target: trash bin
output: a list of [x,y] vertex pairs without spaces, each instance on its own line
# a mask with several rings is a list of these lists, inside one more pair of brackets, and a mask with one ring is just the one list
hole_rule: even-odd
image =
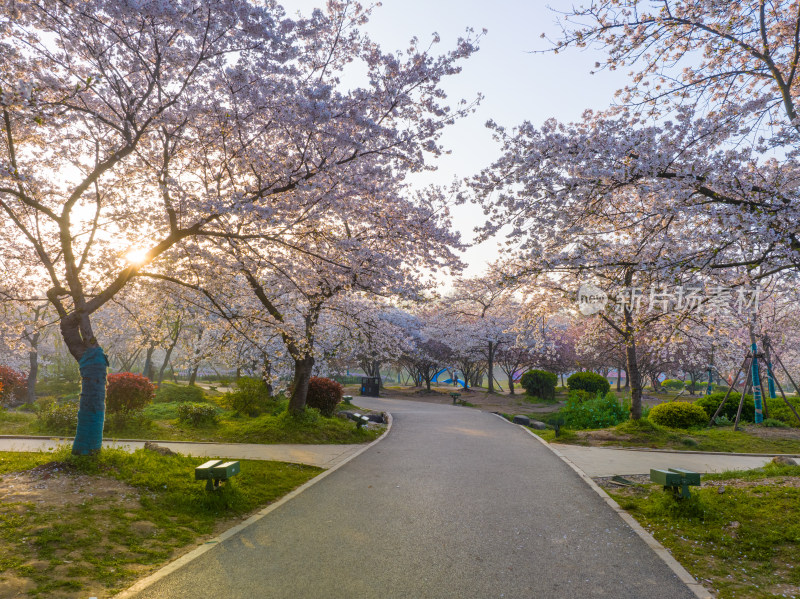
[[361,377],[361,396],[374,397],[379,397],[379,378],[375,377]]

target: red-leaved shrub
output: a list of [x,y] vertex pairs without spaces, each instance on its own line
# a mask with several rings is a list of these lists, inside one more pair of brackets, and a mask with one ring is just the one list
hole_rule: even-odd
[[317,408],[324,416],[329,417],[333,416],[337,405],[342,401],[343,393],[343,389],[342,385],[335,381],[327,378],[319,377],[310,377],[306,404],[310,407]]
[[109,374],[107,378],[106,397],[106,411],[110,413],[129,412],[142,409],[154,398],[154,386],[147,377],[132,373],[125,373]]
[[21,401],[25,398],[27,390],[27,379],[26,375],[7,366],[0,365],[0,405],[5,406],[12,404],[14,400]]

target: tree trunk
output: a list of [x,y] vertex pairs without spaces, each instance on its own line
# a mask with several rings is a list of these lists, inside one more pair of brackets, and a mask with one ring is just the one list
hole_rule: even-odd
[[266,354],[263,354],[262,367],[262,379],[267,389],[269,396],[272,397],[274,392],[272,383],[271,368],[271,362]]
[[622,368],[621,366],[617,366],[617,374],[616,389],[618,393],[621,389],[621,372]]
[[307,395],[309,382],[315,361],[313,356],[307,356],[301,359],[295,359],[293,389],[288,408],[289,412],[293,414],[298,414],[302,412],[306,405]]
[[508,380],[509,392],[510,395],[515,395],[515,391],[513,379],[513,371],[512,374],[508,376]]
[[155,350],[155,344],[148,345],[145,361],[142,372],[142,375],[146,377],[152,381],[153,377],[153,370],[152,357]]
[[38,363],[38,344],[40,333],[36,332],[30,337],[31,350],[29,353],[29,372],[27,381],[26,398],[27,403],[34,403],[36,400],[35,386],[37,381],[39,364]]
[[169,346],[166,350],[165,356],[161,366],[159,370],[158,379],[157,381],[159,385],[162,383],[166,369],[168,365],[173,351],[177,344],[180,334],[180,328],[176,323],[176,328],[174,336]]
[[195,364],[192,368],[190,374],[188,384],[190,386],[195,386],[199,367],[199,364]]
[[626,381],[624,387],[626,389],[628,389],[630,385],[628,370],[627,369],[624,371],[626,375]]
[[625,317],[625,336],[627,369],[626,373],[630,382],[631,394],[631,419],[636,420],[641,419],[642,407],[641,403],[642,399],[641,378],[638,366],[634,333],[632,318],[630,310],[626,308],[624,311]]
[[61,319],[60,326],[62,336],[69,351],[78,363],[81,375],[81,390],[76,434],[71,453],[78,455],[89,455],[99,452],[102,445],[108,360],[93,335],[88,315],[81,316],[74,314]]
[[494,365],[494,355],[495,347],[494,343],[490,341],[488,344],[488,365],[487,369],[488,383],[488,393],[494,393],[494,379],[493,375]]

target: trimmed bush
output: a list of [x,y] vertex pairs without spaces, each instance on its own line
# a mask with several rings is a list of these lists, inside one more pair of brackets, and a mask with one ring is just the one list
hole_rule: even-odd
[[[702,396],[694,401],[694,405],[701,406],[705,411],[707,415],[707,422],[712,417],[725,396],[726,392],[715,392],[710,395]],[[732,392],[719,414],[721,416],[725,416],[732,422],[736,421],[735,420],[741,394],[738,392]],[[746,395],[742,410],[741,421],[754,422],[754,405],[752,395]]]
[[676,379],[665,379],[661,384],[661,386],[670,389],[678,390],[683,389],[685,385],[684,381]]
[[686,429],[693,427],[704,426],[708,423],[709,417],[704,408],[699,405],[692,403],[675,401],[660,404],[653,407],[650,411],[648,418],[655,424],[671,428]]
[[219,416],[217,410],[213,405],[206,403],[182,403],[177,408],[179,421],[194,426],[216,424],[219,420]]
[[236,381],[234,390],[224,395],[222,401],[225,406],[233,410],[238,414],[249,416],[256,416],[263,413],[271,399],[268,387],[264,381],[260,379],[251,377],[241,377]]
[[343,394],[343,388],[341,384],[331,379],[320,377],[310,377],[306,405],[311,408],[319,409],[320,413],[326,417],[333,417],[337,406],[342,400]]
[[68,401],[63,403],[52,402],[44,405],[37,411],[37,419],[41,427],[48,431],[55,432],[61,432],[69,434],[74,434],[77,428],[78,410],[78,402]]
[[27,393],[27,377],[26,375],[7,366],[0,365],[0,406],[7,406],[11,405],[17,401],[23,401]]
[[563,427],[571,429],[581,429],[604,428],[621,423],[629,418],[629,409],[618,399],[614,393],[609,393],[586,400],[579,399],[578,393],[570,394],[566,406],[558,413],[564,420]]
[[162,383],[155,393],[155,401],[159,403],[184,402],[194,402],[196,403],[205,401],[206,399],[203,389],[197,386],[179,385],[171,383]]
[[596,373],[590,372],[576,372],[567,378],[567,385],[570,390],[583,390],[593,394],[607,394],[610,390],[610,384],[606,378]]
[[108,375],[106,391],[106,411],[110,413],[127,412],[143,409],[154,398],[154,386],[147,377],[127,372]]
[[[776,398],[767,398],[766,403],[768,410],[769,418],[764,421],[773,419],[778,420],[791,427],[799,427],[800,423],[789,407],[784,402],[780,396]],[[800,402],[795,398],[788,397],[788,399],[800,414]]]
[[521,386],[525,389],[528,395],[537,397],[543,399],[555,399],[555,390],[558,380],[557,374],[542,370],[529,370],[522,375],[520,382]]

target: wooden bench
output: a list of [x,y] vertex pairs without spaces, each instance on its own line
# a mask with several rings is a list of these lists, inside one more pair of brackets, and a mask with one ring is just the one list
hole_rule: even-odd
[[240,465],[239,461],[211,460],[195,468],[195,480],[206,480],[206,491],[213,491],[219,488],[221,482],[228,480],[240,472]]
[[678,468],[669,468],[668,470],[650,469],[650,478],[652,482],[663,485],[665,491],[669,489],[678,497],[687,498],[691,497],[689,486],[700,486],[701,482],[701,475],[695,472]]

